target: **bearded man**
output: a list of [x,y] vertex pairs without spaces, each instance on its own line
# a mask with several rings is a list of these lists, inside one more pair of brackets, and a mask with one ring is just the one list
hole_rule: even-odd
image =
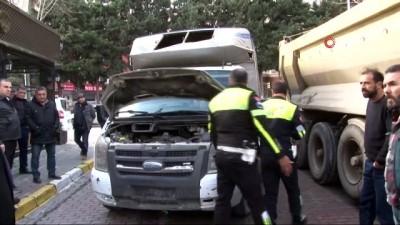
[[396,123],[392,129],[390,137],[389,149],[386,159],[385,179],[386,181],[385,188],[386,186],[387,200],[392,207],[393,216],[395,224],[400,224],[400,190],[400,170],[399,172],[400,164],[400,142],[399,144],[400,130],[399,110],[400,104],[400,64],[395,65],[391,66],[385,71],[384,85],[385,87],[384,91],[387,96],[388,101],[388,105],[392,110],[392,118],[395,118]]
[[366,157],[363,175],[363,185],[360,196],[359,219],[360,224],[373,225],[376,216],[380,224],[394,224],[392,210],[386,199],[384,172],[385,166],[385,161],[388,150],[389,135],[391,128],[391,116],[387,107],[387,100],[383,88],[383,82],[384,78],[382,73],[377,70],[371,69],[365,69],[361,74],[361,78],[360,83],[363,96],[369,98],[366,113],[364,140],[364,145]]

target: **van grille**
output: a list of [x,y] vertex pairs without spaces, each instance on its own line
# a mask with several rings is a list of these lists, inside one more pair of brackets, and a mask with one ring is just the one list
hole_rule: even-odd
[[[115,154],[116,170],[119,174],[124,175],[152,176],[173,177],[189,176],[193,173],[196,160],[197,150],[193,149],[205,149],[207,146],[188,146],[189,150],[187,149],[178,150],[172,146],[166,150],[163,145],[158,148],[153,147],[148,149],[134,149],[141,147],[133,145],[132,150],[126,149],[132,146],[117,146],[115,148]],[[145,162],[150,162],[148,168]],[[179,148],[183,148],[181,145]]]
[[177,150],[170,151],[158,152],[156,153],[152,151],[142,151],[134,150],[136,151],[121,150],[117,150],[116,153],[117,156],[130,156],[134,157],[147,156],[158,156],[173,157],[192,156],[196,156],[196,150],[189,150],[175,151]]

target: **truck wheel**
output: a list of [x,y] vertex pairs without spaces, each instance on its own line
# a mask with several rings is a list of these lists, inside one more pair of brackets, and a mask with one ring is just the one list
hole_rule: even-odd
[[306,136],[299,141],[298,140],[297,149],[297,153],[296,162],[298,169],[304,169],[304,170],[309,168],[308,163],[307,144],[309,135],[307,133]]
[[308,160],[309,164],[310,172],[313,178],[317,183],[322,184],[328,184],[333,182],[337,179],[336,162],[336,143],[334,135],[332,130],[329,124],[325,122],[320,122],[315,124],[312,128],[309,138],[308,145]]
[[349,195],[354,199],[359,199],[359,197],[363,182],[363,176],[364,154],[364,133],[362,129],[356,125],[351,124],[351,125],[346,126],[341,135],[339,140],[337,156],[337,165],[340,181],[345,191]]
[[242,200],[237,205],[232,208],[232,214],[238,217],[245,217],[249,215],[250,213],[250,208],[249,208],[246,200],[242,197]]

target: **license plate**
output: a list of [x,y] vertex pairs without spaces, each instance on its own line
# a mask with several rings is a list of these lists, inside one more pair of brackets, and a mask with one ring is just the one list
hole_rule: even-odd
[[162,188],[144,187],[133,187],[133,196],[149,198],[164,199],[176,199],[176,190],[173,188]]

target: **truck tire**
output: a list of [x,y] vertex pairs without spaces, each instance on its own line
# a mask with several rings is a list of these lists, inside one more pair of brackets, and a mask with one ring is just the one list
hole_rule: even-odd
[[325,122],[319,122],[312,127],[308,142],[308,160],[309,164],[310,172],[313,178],[317,183],[322,184],[328,184],[333,182],[337,180],[336,159],[336,140],[330,125]]
[[306,136],[299,141],[298,140],[297,149],[297,153],[296,162],[298,169],[302,169],[305,170],[309,168],[308,163],[307,144],[309,137],[309,136],[307,133]]
[[360,192],[363,184],[363,168],[365,159],[364,154],[364,132],[358,125],[351,124],[346,126],[341,135],[339,141],[337,155],[337,164],[338,172],[341,184],[346,193],[354,199],[359,199]]
[[232,214],[238,217],[245,217],[249,215],[250,213],[250,209],[248,205],[246,200],[242,197],[242,200],[236,206],[232,207]]

